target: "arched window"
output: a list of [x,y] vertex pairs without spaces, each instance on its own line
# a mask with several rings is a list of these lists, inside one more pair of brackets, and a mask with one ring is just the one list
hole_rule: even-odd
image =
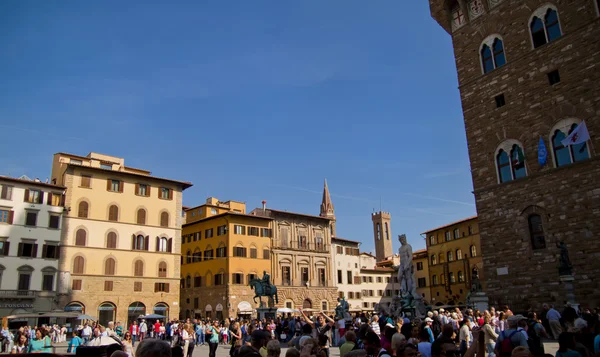
[[545,236],[543,228],[543,224],[541,216],[537,214],[533,214],[528,217],[528,222],[531,241],[532,247],[534,249],[542,249],[546,248]]
[[376,235],[377,240],[380,240],[381,238],[381,228],[380,223],[377,223],[376,226],[376,231],[377,229]]
[[144,225],[146,224],[146,210],[142,208],[139,208],[137,212],[137,224]]
[[449,282],[452,283],[450,284],[455,283],[455,277],[453,272],[450,272],[449,275]]
[[111,205],[109,208],[109,213],[108,220],[111,221],[118,221],[119,210],[117,206],[115,205]]
[[430,246],[435,245],[435,236],[430,236],[429,239]]
[[484,74],[502,66],[506,63],[506,59],[502,39],[495,36],[491,36],[486,39],[481,47],[480,54],[483,72]]
[[163,227],[168,227],[169,225],[169,216],[168,212],[162,212],[160,218],[160,226]]
[[76,232],[75,245],[78,246],[86,246],[86,244],[87,232],[83,229],[78,229]]
[[454,260],[453,257],[453,253],[452,251],[448,251],[447,254],[447,261],[450,262]]
[[527,176],[525,164],[525,159],[522,147],[513,140],[508,140],[501,144],[496,156],[496,162],[498,175],[500,184],[506,182],[525,177]]
[[74,258],[73,267],[73,274],[83,274],[84,272],[85,259],[81,256],[78,256]]
[[105,261],[104,274],[110,276],[116,275],[115,274],[115,261],[113,258],[109,258]]
[[438,285],[438,280],[437,275],[432,275],[432,285]]
[[185,279],[185,287],[187,288],[191,288],[191,276],[189,275],[187,275]]
[[534,48],[539,47],[560,37],[562,34],[558,17],[558,12],[552,8],[548,8],[544,13],[543,10],[537,10],[530,23],[530,27],[533,45]]
[[456,252],[456,259],[458,260],[462,260],[462,251],[459,249],[457,249]]
[[134,276],[139,277],[143,277],[144,275],[144,265],[143,261],[139,260],[136,260],[134,264]]
[[431,265],[436,265],[437,263],[436,255],[432,255],[431,258]]
[[458,282],[464,282],[464,275],[462,271],[458,271],[457,274],[458,278]]
[[470,249],[471,257],[476,257],[477,255],[477,250],[475,246],[476,245],[471,245]]
[[444,254],[443,253],[439,253],[439,263],[443,263],[445,260]]
[[200,262],[202,257],[202,253],[199,248],[196,248],[194,251],[192,258],[192,262],[197,263],[195,262]]
[[565,147],[562,143],[563,140],[575,130],[579,126],[575,123],[571,124],[568,135],[559,129],[556,129],[552,138],[553,149],[555,162],[556,167],[567,165],[573,162],[581,161],[589,158],[589,154],[587,142],[574,145],[570,145]]
[[[388,224],[387,222],[383,224],[385,225],[385,231],[386,239],[388,240],[390,239],[389,235],[389,231]],[[324,311],[326,311],[325,309]]]
[[133,238],[132,249],[135,250],[148,250],[148,238],[150,237],[145,237],[141,234],[136,236],[134,233]]
[[167,277],[167,266],[166,262],[160,262],[158,268],[158,276],[161,277]]
[[186,264],[188,264],[192,263],[192,254],[191,250],[188,249],[186,252]]
[[79,203],[78,210],[78,217],[81,218],[88,218],[89,209],[89,205],[88,202],[82,201]]
[[107,235],[106,247],[110,249],[116,249],[117,245],[117,236],[115,232],[109,232]]
[[157,237],[157,251],[160,252],[167,252],[168,250],[168,239],[165,237]]

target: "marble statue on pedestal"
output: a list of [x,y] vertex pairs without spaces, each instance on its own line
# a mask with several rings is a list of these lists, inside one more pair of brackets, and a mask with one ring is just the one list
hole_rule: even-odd
[[408,297],[410,294],[414,299],[417,295],[416,290],[416,285],[414,276],[413,259],[413,253],[411,245],[407,243],[406,235],[403,234],[398,236],[401,246],[399,250],[400,264],[398,272],[398,280],[400,283],[400,293],[402,297]]

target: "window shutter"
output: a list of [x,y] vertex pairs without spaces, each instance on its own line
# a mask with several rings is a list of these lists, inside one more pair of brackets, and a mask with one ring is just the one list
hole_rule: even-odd
[[47,205],[52,205],[52,199],[53,195],[52,193],[48,193],[47,200]]
[[135,246],[136,236],[134,233],[132,236],[132,248],[130,249],[135,250]]
[[135,186],[135,194],[138,195],[139,195],[139,189],[140,187],[138,183],[136,183]]
[[169,237],[167,244],[167,251],[171,253],[172,251],[172,240],[174,239],[170,238]]
[[42,204],[44,201],[44,193],[43,191],[39,191],[38,201],[35,203]]
[[165,285],[165,292],[167,292],[167,294],[170,290],[170,284],[168,283],[164,283]]
[[107,179],[107,191],[110,191],[111,189],[111,181],[112,181],[111,179]]
[[159,186],[157,190],[158,198],[161,198],[161,194],[162,188],[160,187]]
[[119,192],[122,193],[124,189],[124,181],[119,181]]
[[38,244],[34,244],[33,247],[32,252],[32,256],[33,258],[37,258],[37,256]]
[[9,254],[9,250],[10,242],[6,241],[4,243],[3,250],[3,254],[4,256],[8,256]]
[[156,249],[157,253],[159,251],[160,237],[157,236],[156,239]]
[[44,244],[42,250],[42,258],[45,258],[47,253],[47,246],[48,245]]
[[158,292],[158,289],[159,283],[155,283],[154,287],[154,291],[157,292]]
[[8,214],[8,222],[6,223],[11,224],[13,223],[14,214],[14,211],[12,210],[10,210]]
[[151,186],[150,185],[146,185],[146,197],[150,197]]
[[17,254],[18,256],[22,256],[23,252],[23,243],[19,243],[18,246],[18,254]]
[[169,189],[169,200],[172,200],[173,198],[173,190],[171,189]]
[[26,189],[24,192],[24,202],[28,202],[29,198],[29,189]]
[[145,239],[145,250],[148,251],[149,251],[149,236],[146,236]]

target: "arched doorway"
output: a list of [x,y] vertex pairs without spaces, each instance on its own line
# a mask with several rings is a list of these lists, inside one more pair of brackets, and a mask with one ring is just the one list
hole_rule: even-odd
[[239,303],[237,307],[238,311],[237,313],[238,317],[242,317],[247,319],[250,320],[253,310],[252,306],[249,302],[243,301]]
[[221,304],[217,304],[215,308],[216,314],[216,319],[220,321],[223,320],[223,305]]
[[212,306],[209,304],[207,304],[205,308],[205,312],[206,316],[207,319],[211,319],[212,317]]
[[134,321],[141,315],[146,315],[146,309],[145,305],[141,302],[137,301],[129,305],[128,310],[128,324],[130,324]]
[[85,314],[85,307],[82,303],[78,302],[71,302],[65,306],[64,311],[69,312],[76,312],[80,314]]
[[166,317],[165,318],[167,321],[169,317],[169,305],[163,302],[158,302],[160,303],[155,304],[153,308],[153,313],[158,315],[162,315]]
[[109,321],[114,321],[116,316],[116,305],[111,302],[104,302],[98,306],[98,321],[101,325],[106,326],[107,326]]
[[302,306],[303,309],[311,309],[312,307],[312,301],[308,298],[304,300]]

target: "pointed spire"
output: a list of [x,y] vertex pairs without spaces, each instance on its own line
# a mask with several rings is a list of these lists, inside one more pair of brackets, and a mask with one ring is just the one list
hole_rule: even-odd
[[334,208],[328,187],[327,181],[325,178],[324,184],[324,188],[322,202],[320,212],[320,216],[324,217],[328,217],[335,218]]

